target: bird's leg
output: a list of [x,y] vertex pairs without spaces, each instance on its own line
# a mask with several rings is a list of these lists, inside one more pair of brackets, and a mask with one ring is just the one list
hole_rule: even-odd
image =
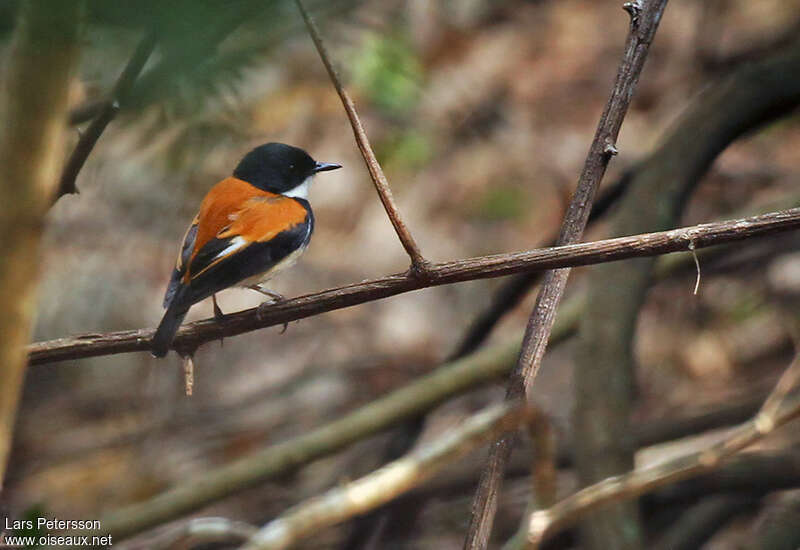
[[248,286],[249,289],[254,290],[262,294],[271,298],[273,303],[283,301],[286,299],[283,295],[265,288],[257,284]]
[[[269,306],[279,302],[285,301],[286,298],[282,295],[273,291],[264,288],[259,285],[252,285],[247,287],[273,299],[267,302],[260,304],[257,310],[257,317],[260,321],[262,317],[263,311]],[[285,333],[288,327],[288,322],[284,322],[280,333],[281,335]]]
[[[212,298],[213,308],[215,320],[219,323],[224,319],[224,314],[218,304],[216,298],[216,294],[212,294]],[[222,347],[224,344],[224,338],[220,336],[220,346]]]
[[217,322],[221,322],[224,318],[224,314],[220,308],[217,302],[215,294],[212,294],[212,298],[214,317]]

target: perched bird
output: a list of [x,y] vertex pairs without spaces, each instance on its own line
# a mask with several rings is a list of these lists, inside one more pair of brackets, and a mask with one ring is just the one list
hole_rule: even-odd
[[251,288],[275,298],[282,297],[260,286],[277,272],[294,264],[308,245],[313,231],[314,219],[308,199],[309,187],[315,173],[341,168],[339,164],[317,162],[304,150],[281,143],[266,143],[247,153],[230,176],[216,184],[203,199],[198,213],[187,230],[164,299],[165,313],[152,340],[152,354],[157,357],[165,356],[183,319],[192,305],[210,296],[214,299],[214,314],[219,318],[223,315],[216,302],[215,293],[235,285]]

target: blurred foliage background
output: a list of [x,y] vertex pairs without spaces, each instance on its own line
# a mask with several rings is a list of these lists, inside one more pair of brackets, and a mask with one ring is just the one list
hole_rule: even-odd
[[[90,1],[80,70],[70,94],[76,109],[104,98],[149,25],[157,22],[160,42],[122,111],[102,137],[77,181],[81,194],[63,197],[50,212],[35,340],[71,334],[156,326],[161,314],[161,302],[180,239],[206,190],[230,173],[240,157],[256,144],[276,140],[303,147],[319,160],[343,163],[345,169],[319,177],[310,197],[318,220],[312,245],[296,268],[274,280],[273,289],[289,297],[406,269],[407,262],[362,164],[343,110],[292,2],[141,1],[137,3]],[[428,260],[440,261],[546,245],[556,232],[616,70],[629,20],[617,1],[339,0],[308,2],[357,105],[407,221]],[[18,517],[33,509],[58,517],[86,518],[148,496],[262,446],[302,433],[437,366],[456,344],[474,316],[488,306],[501,279],[424,290],[292,323],[283,336],[276,327],[203,346],[196,355],[195,396],[186,399],[177,356],[158,361],[141,352],[29,368],[7,486],[7,508]],[[775,306],[776,297],[800,293],[799,238],[783,235],[754,261],[733,253],[730,260],[705,267],[700,294],[693,297],[693,271],[654,287],[640,316],[636,345],[639,363],[636,419],[666,417],[689,406],[734,401],[769,386],[791,353],[793,336]],[[733,67],[724,61],[767,45],[793,24],[800,2],[793,0],[671,1],[622,130],[607,184],[644,157],[697,93]],[[690,202],[681,223],[693,224],[796,198],[800,125],[794,115],[734,144],[722,154]],[[366,440],[333,457],[209,507],[204,513],[262,523],[300,499],[376,468],[391,433]],[[396,534],[389,548],[461,548],[472,487],[428,499],[412,532]],[[536,400],[552,418],[560,437],[568,438],[571,406],[571,344],[551,351],[536,387]],[[502,383],[449,402],[431,417],[426,437],[435,437],[468,413],[504,394]],[[507,485],[496,530],[499,541],[511,534],[525,506],[527,481],[523,477]],[[495,339],[524,327],[534,301],[531,295],[495,329]],[[231,289],[218,296],[226,313],[259,304],[259,294]],[[725,548],[753,526],[754,514],[719,531],[709,548]],[[348,526],[321,533],[307,548],[335,548],[346,535]],[[5,49],[16,5],[6,1],[0,12]],[[188,320],[211,317],[211,302],[194,306]],[[605,223],[598,223],[585,238],[608,237]],[[577,292],[586,281],[576,269],[569,292]],[[464,463],[479,466],[485,454],[477,452]]]

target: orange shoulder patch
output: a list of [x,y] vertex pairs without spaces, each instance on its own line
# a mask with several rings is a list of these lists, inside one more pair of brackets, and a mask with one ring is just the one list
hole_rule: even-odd
[[198,229],[192,253],[192,258],[210,241],[215,238],[223,239],[238,236],[249,242],[263,242],[269,240],[279,233],[303,222],[306,218],[307,212],[303,206],[295,200],[284,196],[264,191],[238,178],[229,177],[215,185],[208,193],[202,202],[197,219]]
[[260,196],[249,199],[241,210],[233,216],[230,226],[219,232],[217,238],[228,238],[239,236],[249,242],[267,242],[279,233],[288,230],[305,221],[307,214],[306,209],[295,200],[281,195],[265,194],[265,196]]
[[248,200],[254,197],[267,195],[267,193],[242,180],[233,177],[229,177],[215,185],[207,194],[201,203],[200,210],[197,216],[198,229],[193,251],[192,257],[222,230],[231,224],[237,212],[241,210]]

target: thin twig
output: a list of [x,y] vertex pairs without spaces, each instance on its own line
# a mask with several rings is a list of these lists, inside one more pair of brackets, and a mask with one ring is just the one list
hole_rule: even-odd
[[77,192],[76,180],[79,173],[97,142],[107,126],[115,117],[126,100],[136,80],[145,64],[149,58],[156,44],[156,31],[148,31],[142,39],[113,87],[110,97],[103,105],[96,117],[81,136],[78,143],[69,158],[62,172],[54,202],[64,195]]
[[243,546],[241,550],[278,550],[287,548],[304,538],[325,528],[378,507],[419,485],[443,468],[474,449],[501,431],[515,428],[526,418],[526,408],[518,403],[509,402],[500,406],[493,406],[471,416],[459,427],[445,434],[433,443],[414,450],[405,456],[359,479],[298,504],[265,526]]
[[151,536],[145,536],[142,541],[137,540],[120,546],[126,550],[152,550],[156,549],[171,550],[186,550],[204,545],[231,544],[240,544],[246,541],[258,530],[254,525],[221,517],[202,517],[183,521],[165,530],[160,529]]
[[699,261],[694,244],[690,242],[689,247],[695,264],[696,272],[696,279],[693,291],[693,295],[697,295],[699,290],[701,279],[701,270]]
[[[667,0],[648,0],[643,6],[641,1],[629,2],[624,5],[631,17],[630,31],[611,95],[601,117],[574,194],[563,222],[558,240],[558,244],[570,244],[580,241],[587,222],[595,194],[610,159],[616,152],[615,142],[626,113]],[[564,291],[570,270],[560,269],[547,272],[528,324],[518,364],[510,378],[506,398],[516,399],[527,396],[537,373],[548,342],[558,306]],[[507,433],[492,447],[473,502],[471,519],[464,546],[467,550],[485,550],[490,537],[505,466],[511,454],[515,434]]]
[[[588,512],[610,502],[631,499],[669,484],[695,476],[718,467],[727,459],[773,432],[776,428],[800,416],[800,392],[796,391],[788,396],[784,394],[775,410],[767,411],[765,406],[749,421],[739,427],[723,440],[701,451],[677,458],[656,466],[635,470],[627,474],[611,477],[583,489],[547,509],[533,512],[527,522],[529,547],[536,548],[562,528],[574,524]],[[796,360],[786,370],[765,404],[774,402],[771,395],[783,392],[786,380],[796,380],[800,366],[800,361]]]
[[353,130],[354,136],[357,144],[382,203],[399,239],[411,260],[412,274],[419,276],[426,276],[428,263],[421,254],[419,248],[402,218],[395,203],[389,184],[379,163],[373,151],[357,112],[353,101],[343,86],[336,70],[333,66],[326,47],[312,18],[305,8],[301,0],[295,0],[318,52],[333,84],[341,100]]
[[[384,298],[419,289],[472,280],[503,276],[521,272],[587,265],[686,250],[691,239],[698,249],[714,245],[769,235],[800,227],[800,207],[764,215],[699,225],[667,231],[554,247],[523,252],[480,257],[431,265],[429,269],[430,278],[424,280],[407,273],[393,275],[290,299],[271,306],[259,315],[256,308],[230,314],[220,321],[209,319],[185,325],[178,331],[174,345],[176,349],[193,349],[204,343],[311,316]],[[80,358],[149,350],[154,331],[150,328],[106,333],[91,333],[31,344],[27,348],[30,364],[41,364]]]
[[754,420],[757,428],[768,432],[774,428],[773,423],[779,411],[790,392],[800,383],[800,355],[797,355],[794,361],[784,372],[773,390],[767,398]]

